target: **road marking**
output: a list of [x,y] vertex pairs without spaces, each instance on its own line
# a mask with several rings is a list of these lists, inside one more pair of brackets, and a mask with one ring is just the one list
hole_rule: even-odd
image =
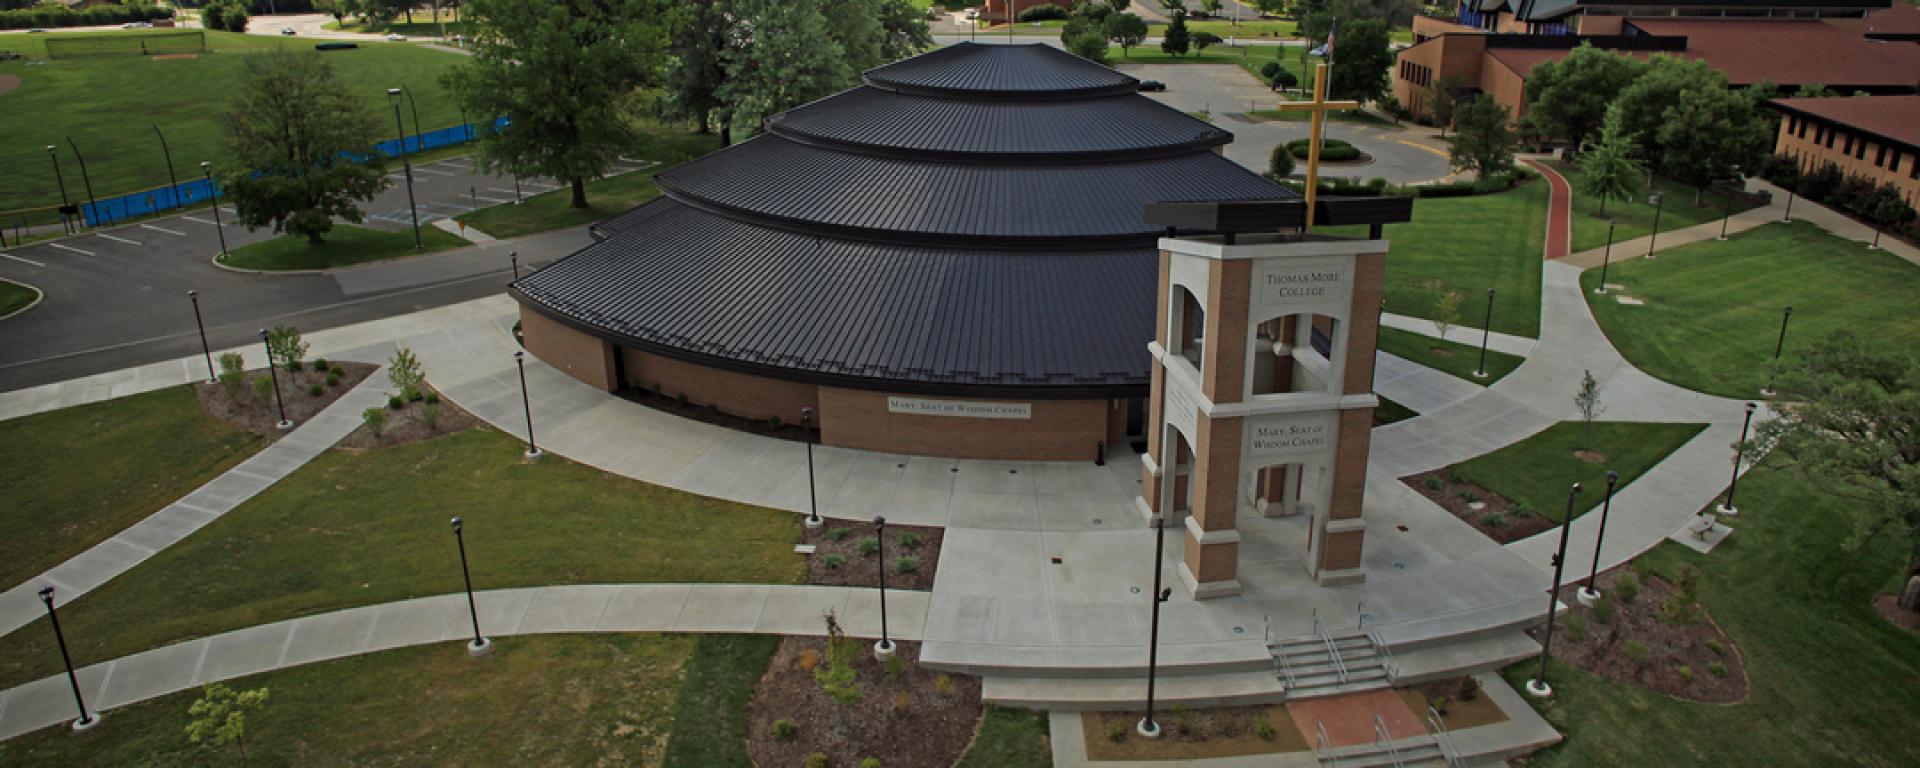
[[412,169],[417,173],[423,173],[432,175],[447,176],[458,175],[453,172],[431,169],[424,166],[416,166]]
[[486,189],[490,191],[511,194],[518,194],[517,190],[492,187],[487,187]]
[[46,243],[50,247],[89,256],[95,256],[93,252],[71,247],[60,243]]
[[0,257],[38,267],[44,268],[46,264],[29,259],[2,252],[0,252]]
[[497,204],[503,204],[512,202],[512,200],[486,196],[470,195],[469,197],[479,200],[491,202]]
[[141,247],[142,243],[129,239],[96,232],[96,236],[113,241]]
[[178,218],[205,225],[215,226],[217,222],[210,221],[192,216],[188,215],[183,215]]
[[1408,146],[1424,150],[1442,157],[1451,157],[1448,153],[1426,145],[1402,139],[1396,139],[1397,142]]
[[474,210],[473,206],[468,206],[463,204],[447,202],[432,202],[430,201],[422,205],[435,207],[450,208],[464,212]]
[[143,228],[176,236],[185,236],[184,232],[177,231],[143,223],[138,226]]

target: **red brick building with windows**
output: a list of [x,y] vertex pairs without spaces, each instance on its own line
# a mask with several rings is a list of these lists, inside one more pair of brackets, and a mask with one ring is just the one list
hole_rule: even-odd
[[985,0],[980,16],[981,19],[990,23],[999,24],[1007,21],[1010,9],[1013,19],[1018,20],[1020,14],[1035,6],[1044,5],[1053,5],[1070,12],[1074,6],[1072,0]]
[[1794,159],[1804,174],[1830,164],[1848,176],[1896,187],[1909,205],[1920,205],[1920,95],[1900,96],[1848,97],[1803,99],[1771,99],[1766,104],[1783,115],[1775,152]]

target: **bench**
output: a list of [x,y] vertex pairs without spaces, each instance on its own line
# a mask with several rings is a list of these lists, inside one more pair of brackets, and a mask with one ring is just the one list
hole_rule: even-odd
[[1687,524],[1686,528],[1691,536],[1697,540],[1705,541],[1707,534],[1711,532],[1717,523],[1717,518],[1710,514],[1695,515]]

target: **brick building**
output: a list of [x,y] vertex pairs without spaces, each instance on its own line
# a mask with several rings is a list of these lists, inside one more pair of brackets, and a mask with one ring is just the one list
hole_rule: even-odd
[[1292,192],[1219,156],[1231,134],[1137,94],[1137,80],[1047,45],[979,45],[962,43],[870,71],[858,87],[772,117],[761,135],[656,175],[663,197],[593,227],[599,242],[513,283],[529,352],[602,390],[647,389],[742,417],[798,423],[802,408],[813,408],[826,444],[898,453],[976,458],[1091,460],[1100,446],[1144,440],[1160,229],[1143,219],[1146,204],[1163,200],[1291,200]]
[[1073,0],[985,0],[981,10],[980,18],[988,23],[998,24],[1007,22],[1010,11],[1013,19],[1017,20],[1020,14],[1037,5],[1054,5],[1070,12],[1074,5]]
[[1845,175],[1896,186],[1910,205],[1920,205],[1920,95],[1901,96],[1853,97],[1768,100],[1767,105],[1783,115],[1775,152],[1795,159],[1804,174],[1832,163]]
[[1457,0],[1455,7],[1457,24],[1496,33],[1611,35],[1623,33],[1626,20],[1646,18],[1771,19],[1860,19],[1873,10],[1888,8],[1895,0],[1691,0],[1687,2],[1635,0]]

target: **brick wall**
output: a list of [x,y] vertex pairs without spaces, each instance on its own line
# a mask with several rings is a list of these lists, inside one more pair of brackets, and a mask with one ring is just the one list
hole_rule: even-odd
[[609,342],[577,330],[550,318],[533,308],[523,305],[521,309],[521,322],[525,349],[537,358],[585,383],[610,392],[616,388],[613,346]]
[[[1920,200],[1920,178],[1916,178],[1915,169],[1920,167],[1920,154],[1895,146],[1887,146],[1882,157],[1880,141],[1850,132],[1843,127],[1790,115],[1782,117],[1775,152],[1796,158],[1802,172],[1813,172],[1828,163],[1835,164],[1843,175],[1868,179],[1877,184],[1892,183],[1910,203]],[[1848,151],[1848,137],[1852,137],[1852,151]]]
[[876,451],[962,458],[990,458],[1032,460],[1092,461],[1097,444],[1107,437],[1110,400],[1030,400],[1031,419],[986,419],[889,413],[886,393],[823,386],[819,388],[822,439],[825,444]]
[[756,419],[780,418],[787,423],[799,423],[803,408],[816,406],[817,385],[775,379],[699,365],[623,347],[620,351],[625,384],[640,389],[651,389],[657,384],[661,394],[671,397],[684,393],[691,403],[713,406],[729,414]]

